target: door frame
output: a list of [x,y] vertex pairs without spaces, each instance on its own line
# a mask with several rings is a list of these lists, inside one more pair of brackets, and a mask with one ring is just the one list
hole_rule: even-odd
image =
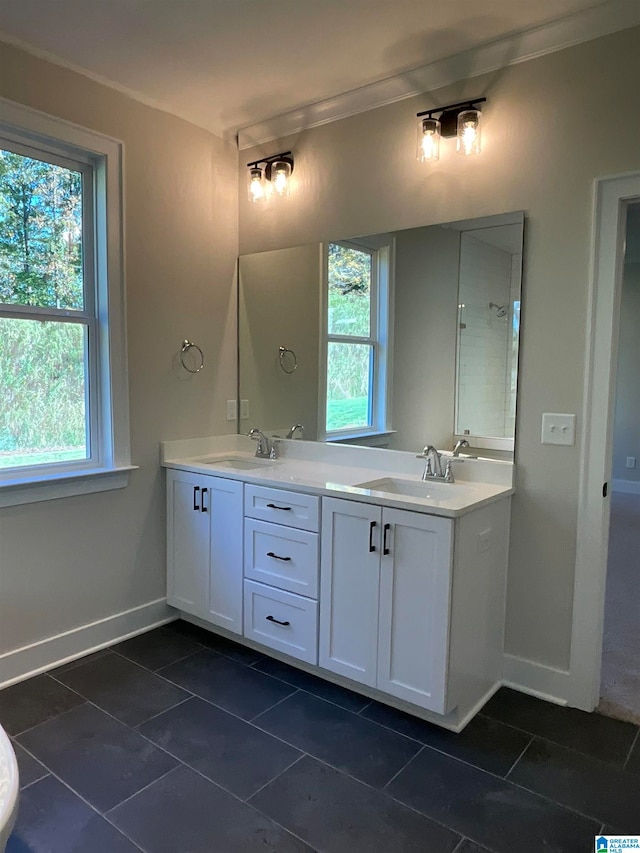
[[[583,439],[580,457],[580,472],[569,689],[567,699],[570,705],[590,711],[598,705],[600,691],[610,507],[610,488],[613,448],[613,428],[626,223],[628,204],[640,200],[640,171],[597,179],[594,188],[594,212],[588,310],[583,415]],[[608,497],[603,499],[603,486],[608,482]]]

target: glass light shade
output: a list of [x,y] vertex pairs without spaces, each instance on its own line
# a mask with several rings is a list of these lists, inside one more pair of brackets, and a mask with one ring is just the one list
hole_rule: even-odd
[[419,118],[418,125],[417,158],[420,162],[432,162],[439,160],[441,131],[441,125],[439,120],[432,118]]
[[472,109],[462,110],[458,116],[457,123],[457,150],[459,154],[466,156],[480,153],[481,149],[481,132],[480,128],[481,114],[479,110]]
[[290,185],[290,178],[292,170],[290,163],[285,160],[276,160],[271,163],[270,170],[270,176],[271,184],[276,195],[284,197],[289,195]]
[[266,197],[266,183],[263,169],[256,167],[250,167],[248,174],[248,198],[250,202],[256,202],[263,201]]

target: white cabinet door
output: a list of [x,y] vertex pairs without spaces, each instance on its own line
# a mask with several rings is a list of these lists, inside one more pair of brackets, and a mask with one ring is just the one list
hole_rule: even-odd
[[209,575],[204,618],[213,623],[235,633],[242,634],[243,582],[243,482],[222,478],[205,476],[199,479],[203,490],[202,501],[204,513],[209,520],[210,530],[210,549],[208,557]]
[[383,512],[383,553],[381,559],[377,689],[438,713],[446,713],[446,685],[449,635],[452,562],[453,521],[445,518],[385,508]]
[[167,475],[167,567],[168,571],[167,598],[169,604],[183,611],[202,618],[236,633],[242,634],[242,564],[243,484],[238,481],[169,469]]
[[202,475],[170,469],[167,472],[167,563],[168,579],[167,600],[170,605],[193,615],[205,617],[208,588],[210,537],[209,514],[202,512],[202,493],[203,479]]
[[380,568],[380,535],[381,511],[379,507],[346,500],[325,498],[322,505],[320,624],[319,643],[319,664],[326,669],[370,686],[376,685],[379,580]]

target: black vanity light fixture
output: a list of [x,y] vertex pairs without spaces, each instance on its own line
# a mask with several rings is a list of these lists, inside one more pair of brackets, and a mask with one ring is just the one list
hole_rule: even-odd
[[486,98],[477,98],[424,111],[417,113],[418,127],[417,159],[422,162],[438,161],[440,154],[440,139],[457,137],[457,152],[462,155],[470,155],[479,153],[481,149],[481,131],[480,127],[481,113],[480,104],[486,102]]
[[272,194],[283,197],[289,195],[290,179],[294,165],[292,152],[288,151],[248,163],[248,197],[250,202],[258,202],[266,200]]

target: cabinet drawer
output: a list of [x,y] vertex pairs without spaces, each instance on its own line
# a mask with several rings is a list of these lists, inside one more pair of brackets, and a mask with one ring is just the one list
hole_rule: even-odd
[[318,534],[304,530],[295,529],[257,520],[246,518],[244,534],[244,577],[312,598],[316,599],[318,590]]
[[245,515],[258,519],[310,531],[317,532],[319,528],[320,502],[318,497],[289,491],[246,484],[245,489]]
[[286,592],[249,580],[244,580],[244,636],[254,641],[311,664],[317,664],[317,637],[318,609],[317,602],[292,593]]

